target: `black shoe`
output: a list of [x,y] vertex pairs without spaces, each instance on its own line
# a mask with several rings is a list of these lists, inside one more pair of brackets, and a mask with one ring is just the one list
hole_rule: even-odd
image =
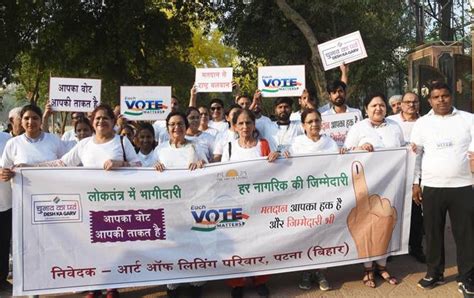
[[167,297],[172,298],[178,298],[179,296],[179,288],[175,288],[177,289],[167,289]]
[[243,297],[244,289],[243,287],[233,287],[231,291],[231,297],[234,298],[241,298]]
[[202,293],[202,286],[192,286],[190,287],[191,297],[194,298],[200,298]]
[[426,276],[418,282],[417,286],[424,289],[431,289],[439,285],[445,284],[445,281],[443,276],[442,275],[437,277],[431,277],[427,275],[428,276]]
[[472,278],[470,278],[464,282],[458,282],[458,291],[463,294],[464,297],[474,297],[474,282]]
[[4,280],[0,282],[0,292],[9,296],[12,296],[13,288],[12,284],[5,280]]
[[255,289],[256,289],[257,294],[261,297],[269,297],[269,291],[266,285],[267,284],[261,284],[257,285]]
[[409,254],[410,255],[416,259],[419,262],[423,264],[427,263],[426,262],[426,257],[422,250],[411,250]]

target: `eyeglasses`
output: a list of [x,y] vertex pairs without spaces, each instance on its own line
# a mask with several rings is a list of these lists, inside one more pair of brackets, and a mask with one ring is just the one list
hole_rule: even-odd
[[419,101],[402,101],[402,103],[409,105],[414,105],[419,104]]
[[199,120],[200,118],[200,116],[191,116],[186,119],[190,120]]
[[168,127],[185,127],[185,124],[181,122],[177,122],[179,123],[168,123]]
[[211,111],[220,110],[223,108],[221,107],[211,107],[210,109]]

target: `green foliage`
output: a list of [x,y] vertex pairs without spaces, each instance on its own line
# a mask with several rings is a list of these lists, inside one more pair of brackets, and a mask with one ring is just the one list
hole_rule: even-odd
[[[388,77],[400,71],[406,72],[404,66],[396,55],[398,48],[406,46],[412,38],[410,29],[405,20],[407,18],[403,4],[397,1],[387,1],[368,0],[360,1],[350,0],[312,1],[294,0],[287,3],[300,14],[312,28],[317,39],[321,43],[346,34],[359,30],[363,38],[369,58],[350,64],[350,85],[353,98],[359,99],[369,92],[375,90],[386,92],[388,85]],[[272,0],[252,1],[248,6],[238,2],[222,4],[219,8],[219,28],[225,33],[225,42],[236,47],[239,51],[239,55],[253,59],[264,59],[270,65],[306,64],[307,76],[313,76],[310,72],[311,52],[307,42],[302,34],[294,24],[287,20]],[[326,76],[328,80],[339,78],[340,74],[337,69],[326,72]],[[314,93],[316,88],[310,84],[307,88]],[[256,68],[248,71],[256,72]]]
[[87,1],[65,0],[63,1],[36,1],[32,4],[25,1],[12,1],[5,9],[5,15],[15,15],[5,23],[5,30],[18,27],[16,36],[25,36],[24,42],[17,38],[8,39],[7,49],[11,59],[0,60],[2,72],[2,80],[7,81],[13,80],[22,83],[32,101],[44,102],[47,97],[47,87],[50,76],[96,78],[102,79],[102,102],[117,103],[119,96],[119,85],[171,85],[178,96],[186,97],[194,77],[194,69],[188,58],[188,50],[192,44],[192,33],[189,24],[194,21],[191,11],[199,12],[202,8],[195,5],[178,9],[168,3],[142,0],[130,1],[121,0],[111,1]]

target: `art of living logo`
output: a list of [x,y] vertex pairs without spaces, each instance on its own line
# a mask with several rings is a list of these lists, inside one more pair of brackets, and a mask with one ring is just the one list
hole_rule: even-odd
[[263,76],[262,79],[264,87],[262,90],[262,92],[272,93],[276,93],[280,91],[297,90],[301,85],[302,87],[302,83],[297,81],[297,78],[292,77],[288,78],[283,77],[279,78],[279,77],[275,78],[272,76]]
[[127,109],[124,113],[125,115],[136,116],[140,116],[146,114],[162,114],[166,112],[167,106],[163,104],[163,100],[159,99],[137,99],[136,97],[132,97],[126,96],[125,99],[125,104]]
[[234,180],[247,179],[248,176],[246,171],[240,171],[240,172],[234,169],[230,169],[229,171],[223,172],[217,174],[217,181]]

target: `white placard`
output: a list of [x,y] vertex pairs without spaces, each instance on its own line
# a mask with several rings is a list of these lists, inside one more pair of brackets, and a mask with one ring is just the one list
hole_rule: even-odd
[[264,158],[238,162],[210,164],[199,170],[169,169],[161,173],[151,168],[122,169],[111,171],[86,168],[19,168],[13,182],[13,215],[14,295],[32,295],[214,280],[324,268],[365,262],[408,252],[412,186],[415,156],[410,150],[400,148],[373,152],[295,156],[270,163]]
[[92,111],[100,104],[101,88],[101,80],[97,79],[69,78],[54,77],[50,77],[49,96],[49,101],[54,111],[83,112],[88,112]]
[[348,64],[348,63],[362,59],[367,57],[367,55],[362,38],[359,31],[357,31],[343,36],[318,45],[318,49],[320,54],[324,69],[324,70],[328,70],[339,66],[344,63]]
[[305,65],[294,65],[290,66],[274,66],[258,67],[258,88],[261,92],[263,97],[290,97],[301,96],[305,87]]
[[349,130],[356,122],[361,121],[359,113],[351,112],[341,113],[325,115],[322,115],[322,119],[321,132],[322,133],[332,138],[338,145],[340,147],[344,146],[345,139]]
[[171,86],[120,86],[120,100],[121,114],[129,120],[165,120],[171,109]]
[[210,92],[232,92],[233,68],[228,67],[226,68],[196,68],[195,84],[196,86],[197,92],[203,93]]

